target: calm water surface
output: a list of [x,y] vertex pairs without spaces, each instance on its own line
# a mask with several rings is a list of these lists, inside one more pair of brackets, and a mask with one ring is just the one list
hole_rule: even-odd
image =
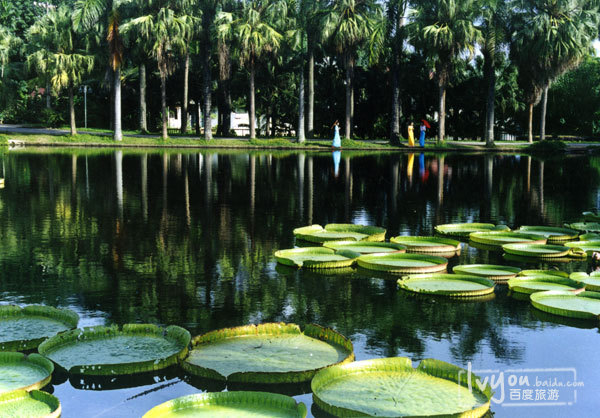
[[[294,247],[293,228],[314,223],[350,222],[385,226],[389,237],[400,235],[431,235],[436,223],[488,221],[510,225],[557,225],[581,219],[581,211],[597,209],[600,197],[600,157],[578,156],[545,160],[515,155],[472,155],[328,153],[306,154],[286,153],[170,152],[3,150],[0,158],[5,187],[0,190],[0,302],[24,305],[37,303],[73,309],[81,316],[80,326],[132,323],[175,324],[187,328],[194,335],[219,328],[271,321],[314,323],[332,327],[353,340],[357,360],[391,356],[408,356],[416,363],[425,358],[435,358],[475,370],[494,370],[482,373],[505,383],[496,389],[496,399],[505,398],[491,407],[497,417],[597,416],[600,405],[600,350],[597,324],[568,323],[541,315],[525,301],[514,300],[501,286],[492,300],[468,303],[412,296],[397,290],[395,281],[360,272],[349,275],[324,275],[278,268],[273,257],[274,250]],[[217,385],[191,379],[175,368],[156,375],[95,381],[56,375],[51,388],[61,401],[64,417],[134,417],[167,400],[202,390],[224,390]],[[492,263],[531,268],[548,266],[508,262],[498,253],[464,246],[461,255],[450,260],[450,264]],[[560,389],[549,406],[536,396],[535,378],[568,381],[572,374],[584,387]],[[522,369],[537,369],[528,373],[533,399],[523,406],[508,378]],[[283,389],[312,408],[311,396],[302,386]],[[584,261],[555,265],[566,271],[589,270]]]

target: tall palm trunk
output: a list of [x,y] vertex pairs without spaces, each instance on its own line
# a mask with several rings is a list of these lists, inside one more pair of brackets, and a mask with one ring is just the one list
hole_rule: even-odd
[[46,107],[47,109],[51,109],[51,95],[50,84],[48,83],[46,83],[46,92],[45,90],[46,96]]
[[400,102],[399,79],[399,70],[396,64],[396,58],[394,58],[394,63],[391,70],[392,86],[391,122],[390,131],[390,143],[396,145],[400,145]]
[[219,40],[218,43],[219,70],[219,123],[219,135],[226,136],[230,134],[231,120],[231,114],[232,104],[230,84],[231,80],[231,60],[229,47],[226,42]]
[[204,140],[212,140],[212,129],[211,110],[212,104],[211,89],[212,83],[210,67],[210,48],[209,41],[205,41],[205,50],[203,56],[203,107],[204,129]]
[[184,75],[183,94],[182,109],[181,132],[182,134],[186,134],[188,129],[188,103],[189,77],[190,57],[189,50],[186,52],[184,64]]
[[531,143],[533,142],[533,111],[534,103],[529,103],[528,125],[528,142]]
[[313,42],[309,40],[308,47],[308,92],[307,115],[307,129],[309,138],[314,138],[314,97],[315,93],[314,72],[315,61],[314,56],[314,47]]
[[166,74],[161,71],[160,79],[161,83],[161,107],[162,129],[162,139],[164,140],[168,139],[168,113],[167,109],[166,88]]
[[438,139],[438,143],[443,143],[445,136],[445,120],[446,114],[445,107],[446,89],[447,87],[445,81],[440,81],[439,84],[439,126]]
[[298,125],[298,142],[302,143],[305,142],[305,133],[304,126],[305,122],[304,105],[305,96],[304,87],[304,69],[301,65],[299,76],[299,90]]
[[346,97],[345,120],[345,138],[350,139],[351,135],[352,123],[353,103],[353,93],[352,95],[353,85],[352,87],[353,66],[354,62],[349,52],[345,52],[346,70],[346,76],[345,80],[346,90]]
[[114,73],[113,88],[114,86],[114,133],[113,137],[115,141],[122,141],[122,137],[121,112],[121,81],[120,68],[117,68]]
[[544,87],[541,101],[540,122],[540,140],[544,140],[545,138],[546,113],[548,96],[549,84],[548,84]]
[[256,139],[255,114],[255,63],[252,57],[250,60],[250,86],[249,109],[249,119],[250,135],[250,139]]
[[486,113],[485,132],[485,136],[486,146],[490,147],[494,147],[495,104],[495,88],[496,80],[494,60],[493,56],[486,54],[485,58],[484,72],[484,76],[487,81]]
[[77,135],[75,116],[74,101],[74,94],[73,89],[74,91],[73,83],[69,82],[68,90],[69,102],[70,124],[70,134],[73,135]]
[[146,68],[145,64],[140,64],[139,69],[139,128],[142,133],[146,133],[148,131],[147,126],[147,114],[146,91]]

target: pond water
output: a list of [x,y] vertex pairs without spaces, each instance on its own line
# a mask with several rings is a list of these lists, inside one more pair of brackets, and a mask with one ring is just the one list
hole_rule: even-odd
[[[581,220],[583,210],[596,210],[600,199],[600,156],[553,157],[546,160],[516,155],[399,154],[333,153],[144,151],[20,149],[0,152],[0,176],[6,179],[0,193],[0,304],[37,304],[69,308],[81,315],[80,325],[139,323],[174,324],[187,328],[193,336],[216,329],[254,323],[279,321],[330,326],[353,340],[357,360],[391,356],[407,356],[417,363],[424,358],[435,358],[478,371],[498,385],[492,410],[498,417],[597,416],[600,405],[600,350],[597,324],[562,321],[534,310],[528,302],[511,298],[500,285],[492,301],[456,302],[430,297],[414,297],[397,289],[396,281],[363,273],[328,275],[278,268],[273,256],[275,250],[294,247],[293,228],[306,225],[349,222],[386,226],[389,235],[431,235],[437,223],[487,221],[509,225],[555,225]],[[188,378],[176,368],[155,375],[95,380],[55,376],[51,389],[62,402],[63,417],[137,417],[159,403],[201,390],[223,388]],[[548,267],[537,263],[507,262],[500,253],[464,246],[459,257],[450,258],[450,265],[473,263],[503,264],[529,268]],[[312,414],[319,415],[306,388],[282,388],[307,405]],[[590,271],[585,261],[554,264],[565,271]],[[577,388],[565,386],[575,379]]]

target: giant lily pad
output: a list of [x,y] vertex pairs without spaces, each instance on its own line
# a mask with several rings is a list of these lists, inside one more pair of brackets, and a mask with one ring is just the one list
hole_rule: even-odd
[[407,252],[412,253],[451,253],[460,251],[461,247],[461,243],[458,241],[446,238],[421,236],[398,236],[390,239],[391,242],[403,245],[407,247]]
[[296,324],[272,324],[251,325],[214,331],[195,337],[192,342],[192,348],[187,359],[182,363],[183,369],[195,375],[220,380],[235,382],[276,383],[291,383],[309,381],[320,368],[353,361],[354,357],[352,343],[338,332],[315,325],[307,325],[303,332]]
[[596,233],[600,232],[600,223],[596,222],[574,222],[576,223],[567,224],[563,225],[567,228],[573,229],[579,231],[589,233]]
[[340,417],[373,416],[395,417],[406,416],[428,416],[481,417],[488,411],[492,394],[491,390],[487,384],[482,391],[475,385],[469,390],[467,381],[475,382],[478,377],[465,370],[439,360],[429,359],[422,360],[417,368],[413,369],[411,359],[398,357],[367,360],[328,368],[319,372],[312,381],[313,400],[322,409],[328,413]]
[[386,230],[383,228],[372,226],[349,224],[327,224],[324,228],[319,225],[313,225],[294,229],[294,235],[299,239],[310,242],[321,243],[328,241],[350,240],[357,241],[384,241]]
[[292,397],[271,393],[248,391],[229,392],[204,393],[185,396],[168,401],[153,408],[145,414],[142,418],[163,418],[189,416],[187,417],[216,417],[267,418],[306,418],[307,410],[303,403],[297,403]]
[[513,278],[508,281],[509,289],[515,292],[529,294],[542,291],[553,290],[575,290],[585,287],[582,283],[568,278],[555,276],[522,276],[520,277]]
[[585,289],[588,291],[600,292],[600,271],[594,271],[589,274],[582,272],[575,272],[570,274],[570,278],[585,285]]
[[378,242],[372,242],[340,241],[330,241],[324,243],[323,246],[337,251],[344,250],[349,250],[361,254],[383,253],[396,252],[402,253],[406,252],[406,246],[394,243]]
[[585,221],[590,222],[600,222],[600,214],[589,211],[587,211],[582,213],[583,216]]
[[557,245],[525,244],[512,243],[514,244],[504,244],[502,247],[505,253],[520,256],[542,258],[551,258],[566,257],[574,254],[574,249],[564,246]]
[[162,369],[176,363],[187,355],[189,342],[191,338],[188,331],[177,326],[170,326],[163,330],[159,326],[148,324],[125,324],[120,330],[118,326],[106,327],[102,326],[92,327],[65,332],[49,339],[40,345],[38,349],[41,354],[49,358],[64,369],[74,374],[91,375],[113,375],[138,373]]
[[492,280],[483,277],[457,274],[421,274],[419,275],[407,276],[397,281],[401,288],[414,293],[438,295],[452,297],[474,297],[486,295],[493,293],[495,284]]
[[579,236],[579,240],[582,241],[599,241],[600,239],[600,233],[584,233]]
[[448,260],[442,257],[419,254],[400,254],[392,253],[390,254],[369,254],[360,256],[357,260],[357,264],[361,267],[369,270],[384,271],[390,273],[404,273],[408,274],[415,273],[431,273],[445,271],[447,267]]
[[47,338],[55,335],[61,332],[72,329],[77,327],[79,317],[76,313],[66,309],[57,309],[52,307],[37,305],[26,306],[22,308],[14,305],[4,305],[0,307],[0,351],[23,351],[37,348],[39,344]]
[[555,270],[549,270],[529,269],[525,269],[527,270],[523,270],[517,275],[520,276],[551,276],[567,278],[569,277],[569,273],[563,272],[565,271]]
[[572,318],[589,319],[597,319],[600,314],[600,293],[587,291],[580,293],[576,293],[568,291],[546,291],[532,294],[530,298],[533,306],[538,309],[553,314]]
[[348,250],[342,250],[336,251],[330,248],[320,247],[305,247],[299,248],[280,250],[276,251],[274,255],[277,261],[282,264],[290,266],[301,267],[311,269],[328,269],[349,267],[353,265],[356,259],[360,254],[356,252]]
[[14,390],[0,395],[0,416],[4,417],[19,418],[56,418],[61,416],[61,408],[59,400],[52,395],[46,392],[35,390],[29,392],[24,390]]
[[538,235],[547,238],[548,244],[559,243],[566,241],[577,239],[580,232],[574,229],[560,227],[542,226],[522,226],[517,230],[520,232],[529,234]]
[[39,389],[45,386],[50,382],[52,373],[54,369],[52,362],[38,354],[31,354],[27,356],[24,354],[16,352],[0,352],[0,393],[16,390],[30,390]]
[[453,267],[453,272],[455,273],[485,277],[496,282],[505,282],[509,279],[516,276],[521,270],[520,268],[500,265],[480,264],[472,264],[468,265],[460,265]]
[[600,252],[600,240],[596,240],[594,241],[576,241],[568,242],[564,244],[565,246],[583,251],[585,254],[590,255],[594,252]]
[[489,223],[457,223],[455,224],[449,224],[439,225],[435,227],[435,231],[439,234],[444,235],[454,236],[464,238],[468,238],[472,232],[487,231],[511,231],[506,225],[496,225]]
[[474,232],[469,235],[470,241],[480,244],[488,245],[497,247],[501,247],[503,244],[512,243],[546,244],[547,238],[538,235],[515,232],[497,231],[488,231],[486,232]]

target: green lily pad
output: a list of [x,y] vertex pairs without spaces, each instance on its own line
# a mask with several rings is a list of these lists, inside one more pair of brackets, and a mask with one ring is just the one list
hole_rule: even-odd
[[543,258],[564,257],[568,256],[572,253],[572,249],[565,246],[556,245],[526,244],[512,243],[514,244],[504,244],[502,247],[507,254],[530,257]]
[[463,238],[468,238],[472,232],[487,231],[511,231],[506,225],[496,225],[489,223],[457,223],[455,224],[447,224],[435,226],[435,231],[439,234],[444,235],[455,236]]
[[4,417],[19,418],[56,418],[61,416],[61,408],[59,400],[49,393],[37,390],[30,391],[20,390],[0,394],[0,416]]
[[191,338],[188,331],[178,326],[170,326],[165,329],[149,324],[125,324],[120,330],[118,326],[105,327],[101,326],[78,329],[60,334],[47,340],[39,346],[38,351],[43,355],[49,358],[64,369],[74,374],[91,375],[108,375],[131,374],[163,369],[176,363],[187,355],[189,342]]
[[0,351],[23,351],[37,348],[39,344],[47,338],[57,334],[77,327],[79,317],[76,313],[66,309],[58,309],[51,307],[39,305],[34,305],[26,306],[22,308],[14,305],[4,305],[0,307]]
[[407,247],[407,252],[412,253],[451,253],[460,251],[461,247],[461,243],[458,241],[446,238],[421,236],[398,236],[390,239],[391,242],[403,245]]
[[505,261],[512,263],[523,263],[538,264],[542,263],[547,264],[564,264],[573,262],[577,258],[567,257],[548,257],[544,258],[531,256],[524,256],[505,253],[502,256]]
[[27,355],[16,352],[0,352],[0,393],[16,390],[28,390],[41,389],[50,382],[54,367],[51,361],[38,354],[33,354]]
[[577,239],[580,232],[574,229],[560,227],[542,226],[521,226],[517,231],[529,234],[538,235],[547,238],[547,242],[550,244]]
[[332,330],[315,325],[307,325],[303,332],[297,324],[272,324],[251,325],[214,331],[195,337],[192,342],[192,349],[182,365],[185,370],[192,374],[203,377],[234,382],[273,383],[292,383],[309,381],[320,368],[353,361],[354,355],[351,342],[340,334]]
[[401,289],[416,293],[438,295],[452,297],[475,297],[490,294],[494,292],[495,283],[491,280],[483,277],[458,274],[421,274],[419,275],[407,276],[397,281]]
[[[322,409],[328,413],[338,417],[375,416],[397,417],[404,416],[442,416],[481,417],[488,411],[492,394],[488,385],[482,392],[474,383],[472,390],[468,389],[468,371],[439,360],[429,359],[422,360],[417,368],[413,369],[411,359],[398,357],[367,360],[328,368],[321,371],[316,375],[311,384],[314,402]],[[471,381],[474,382],[479,378],[471,373]]]
[[579,240],[582,241],[599,241],[600,239],[600,233],[584,233],[579,236]]
[[595,213],[590,211],[587,211],[582,213],[583,216],[585,221],[590,222],[600,222],[600,214]]
[[311,269],[326,269],[350,267],[354,264],[356,259],[360,254],[356,252],[348,250],[341,250],[337,251],[330,248],[320,247],[304,247],[299,248],[280,250],[276,251],[274,255],[278,263],[290,266],[301,267]]
[[406,252],[406,246],[394,243],[378,242],[371,242],[339,241],[331,241],[323,243],[323,246],[337,251],[342,250],[349,250],[361,254],[384,253],[397,252],[402,253]]
[[197,417],[216,417],[265,418],[304,418],[307,414],[306,406],[302,403],[297,403],[292,397],[271,393],[248,391],[235,391],[231,392],[203,393],[188,395],[168,401],[153,408],[145,414],[142,418]]
[[356,241],[384,241],[386,230],[383,228],[372,226],[349,224],[327,224],[324,228],[319,225],[312,225],[304,227],[296,228],[293,232],[296,238],[309,242],[320,243],[331,241],[349,240]]
[[600,252],[600,240],[594,241],[583,241],[578,241],[566,242],[564,245],[568,247],[582,251],[589,256],[594,252]]
[[585,291],[577,294],[569,291],[546,291],[532,294],[530,298],[533,306],[538,309],[553,314],[572,318],[589,319],[593,319],[597,320],[600,313],[600,293],[596,292]]
[[508,281],[508,288],[514,292],[529,294],[542,291],[553,290],[575,290],[585,287],[582,283],[568,278],[555,276],[522,276],[520,277],[513,278]]
[[600,232],[600,223],[596,222],[574,222],[576,223],[567,224],[563,225],[567,228],[573,229],[579,231],[589,233]]
[[594,271],[589,274],[582,272],[574,272],[570,274],[569,278],[576,281],[584,284],[586,291],[591,291],[600,292],[600,272]]
[[453,267],[453,272],[455,273],[485,277],[495,281],[496,282],[504,282],[511,278],[516,276],[521,270],[520,268],[500,265],[480,264],[472,264],[470,265],[460,265]]
[[469,235],[470,241],[475,243],[493,246],[500,247],[504,244],[513,243],[546,244],[547,239],[538,235],[515,232],[495,231],[489,232],[474,232]]
[[390,254],[372,254],[362,255],[357,259],[357,263],[360,267],[371,270],[382,271],[390,273],[404,273],[408,274],[413,273],[431,273],[445,271],[447,267],[448,260],[442,257],[419,254],[402,254],[392,253]]
[[529,269],[525,269],[527,270],[523,270],[517,275],[520,276],[553,276],[567,278],[569,277],[569,273],[563,271],[557,270],[549,270]]

